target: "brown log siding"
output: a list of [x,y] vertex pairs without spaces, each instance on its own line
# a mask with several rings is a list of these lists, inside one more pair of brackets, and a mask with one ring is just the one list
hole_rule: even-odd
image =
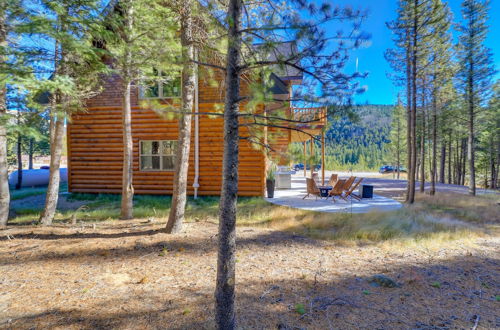
[[[103,92],[88,102],[86,111],[73,115],[68,126],[68,184],[70,192],[109,193],[121,193],[122,152],[121,98],[119,88],[120,82],[118,77],[113,76],[106,79]],[[134,145],[134,177],[133,182],[136,194],[172,194],[173,171],[161,171],[147,172],[139,170],[139,140],[177,140],[177,121],[163,119],[153,110],[141,108],[138,103],[138,93],[136,89],[132,96],[132,130]],[[199,195],[220,195],[223,151],[223,118],[218,117],[199,116]],[[265,188],[264,167],[264,153],[245,141],[240,141],[240,171],[239,194],[243,196],[262,196]],[[210,83],[200,78],[199,89],[199,112],[217,112],[216,104],[223,101],[223,90],[221,84]],[[188,193],[193,195],[194,167],[194,126],[191,139],[193,144],[190,155],[190,164],[188,178]],[[248,135],[247,129],[242,128],[241,135]]]

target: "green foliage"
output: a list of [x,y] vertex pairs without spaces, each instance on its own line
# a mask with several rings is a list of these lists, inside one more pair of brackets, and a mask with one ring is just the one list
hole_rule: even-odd
[[386,162],[391,159],[389,145],[391,137],[390,136],[392,112],[394,107],[386,105],[363,105],[354,107],[353,112],[360,120],[353,120],[348,118],[344,118],[337,120],[333,118],[329,118],[331,125],[325,135],[326,151],[326,169],[333,169],[375,170]]
[[441,283],[437,281],[435,281],[430,284],[430,285],[435,288],[441,288]]
[[277,168],[276,164],[272,163],[270,163],[267,170],[267,180],[271,180],[274,181],[275,179],[275,174],[277,170]]
[[301,315],[304,315],[306,312],[304,304],[299,303],[295,305],[295,312]]
[[[388,105],[361,105],[352,107],[350,115],[346,113],[340,118],[329,116],[329,126],[325,134],[325,164],[327,170],[376,170],[385,163],[393,164],[395,157],[391,155],[392,150],[391,139],[391,123],[393,119],[393,112],[394,106]],[[308,157],[304,159],[303,147],[301,143],[293,143],[289,145],[288,154],[292,161],[296,163],[310,163],[319,164],[321,159],[320,143],[316,143],[315,154],[311,157],[307,146]]]
[[[177,37],[177,32],[179,28],[175,13],[159,1],[135,0],[118,1],[114,7],[110,8],[109,13],[105,18],[103,25],[108,28],[99,35],[109,54],[114,61],[114,69],[122,78],[126,82],[134,82],[146,88],[156,84],[170,81],[177,76],[181,68],[180,53],[180,44]],[[160,106],[156,103],[154,105]]]
[[[68,221],[69,218],[74,217],[80,221],[98,221],[115,219],[119,219],[120,215],[120,204],[121,196],[117,194],[93,194],[73,193],[66,196],[69,202],[81,201],[84,205],[76,210],[61,210],[56,217],[56,221]],[[170,209],[171,201],[171,196],[153,195],[136,195],[134,198],[134,212],[136,218],[163,218],[167,217]],[[269,204],[261,198],[245,197],[240,197],[238,200],[238,223],[265,223],[271,219],[269,212],[273,209],[273,205]],[[186,216],[188,221],[199,221],[209,219],[214,222],[218,216],[220,198],[216,196],[205,196],[195,199],[189,197],[186,208]],[[39,208],[32,207],[28,212],[30,216],[20,216],[24,211],[22,206],[17,207],[13,210],[19,215],[11,221],[15,223],[32,222],[41,210],[41,204]],[[43,194],[47,188],[23,188],[22,190],[14,192],[14,195],[19,194],[19,199],[35,195]],[[62,184],[60,190],[64,191],[68,190],[66,184]],[[21,209],[20,213],[16,212]]]
[[[30,108],[36,108],[42,110],[49,108],[52,117],[66,118],[69,114],[83,109],[85,101],[99,92],[100,74],[107,72],[107,67],[101,60],[102,51],[94,45],[92,34],[101,29],[99,14],[99,2],[95,0],[74,0],[56,1],[40,0],[35,2],[30,14],[27,18],[28,23],[19,33],[26,38],[33,56],[30,65],[36,68],[41,65],[42,74],[33,75],[19,79],[17,83],[28,92]],[[39,40],[46,41],[40,44]]]
[[458,26],[459,35],[459,50],[458,54],[460,66],[460,70],[458,76],[464,98],[473,102],[470,106],[477,106],[484,105],[484,102],[491,93],[492,78],[496,72],[491,50],[484,45],[489,28],[487,24],[489,7],[489,1],[485,0],[463,0],[462,5],[463,23]]

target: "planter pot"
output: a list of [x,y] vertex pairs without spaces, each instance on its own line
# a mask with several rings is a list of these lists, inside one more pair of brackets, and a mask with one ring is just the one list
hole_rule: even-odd
[[273,180],[266,179],[267,197],[269,198],[273,198],[274,196],[275,181]]

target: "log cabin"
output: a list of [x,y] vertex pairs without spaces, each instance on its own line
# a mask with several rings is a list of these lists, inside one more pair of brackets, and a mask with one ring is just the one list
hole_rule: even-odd
[[[121,193],[122,159],[123,148],[122,131],[122,106],[120,77],[113,75],[103,77],[102,92],[87,102],[85,111],[79,112],[71,117],[67,126],[68,182],[68,191],[82,193]],[[133,87],[131,98],[132,106],[132,127],[134,156],[133,183],[135,194],[172,194],[174,162],[174,150],[177,143],[178,132],[177,119],[168,118],[144,104],[143,100],[154,99],[164,103],[170,102],[175,107],[180,95],[180,77],[148,88]],[[217,112],[224,100],[224,78],[222,74],[209,74],[201,67],[197,73],[194,113],[201,114],[193,116],[188,179],[188,194],[196,196],[203,195],[219,195],[222,181],[223,137],[223,117],[202,115]],[[265,188],[266,163],[269,153],[242,138],[239,148],[239,184],[238,191],[240,196],[263,196]],[[287,115],[294,120],[305,120],[308,124],[290,123],[309,133],[319,134],[325,123],[325,109],[320,108],[298,109],[287,109]],[[310,136],[294,130],[272,127],[268,130],[277,137],[271,143],[274,156],[281,162],[286,162],[284,155],[290,142],[304,142],[310,139]],[[277,100],[288,100],[293,86],[302,82],[302,76],[296,72],[291,72],[271,74],[273,82],[272,92]],[[249,84],[242,79],[241,90],[242,95],[248,95]],[[251,134],[246,127],[241,127],[239,136],[247,137]],[[264,106],[271,110],[276,104]]]

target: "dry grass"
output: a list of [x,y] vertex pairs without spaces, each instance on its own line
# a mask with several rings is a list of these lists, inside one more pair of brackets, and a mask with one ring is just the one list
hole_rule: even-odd
[[333,240],[343,244],[362,244],[382,242],[391,242],[397,244],[421,244],[436,245],[443,241],[461,239],[470,239],[498,233],[500,221],[500,207],[494,198],[481,196],[477,197],[465,196],[461,194],[440,194],[436,196],[420,196],[415,204],[394,212],[373,212],[364,214],[318,213],[281,207],[274,208],[269,214],[269,219],[264,225],[277,230],[286,230],[318,239],[327,240]]
[[[237,306],[238,324],[241,328],[320,329],[332,328],[349,329],[417,329],[472,328],[479,316],[478,329],[498,328],[500,250],[498,200],[494,198],[439,194],[435,197],[419,196],[416,205],[391,213],[347,214],[323,214],[277,206],[256,198],[242,198],[239,202],[237,238]],[[214,329],[213,297],[216,267],[218,198],[205,198],[188,202],[186,230],[173,236],[162,233],[169,204],[169,198],[144,196],[136,199],[137,213],[144,218],[130,221],[113,220],[118,202],[117,197],[76,195],[67,203],[83,202],[86,208],[62,212],[54,227],[12,226],[0,233],[0,328],[94,329],[99,328],[135,329]],[[396,288],[372,287],[367,280],[374,274],[385,274],[402,285]],[[77,214],[78,225],[74,227],[67,223],[71,214]],[[28,212],[20,218],[28,225],[32,216]]]
[[453,193],[438,193],[434,196],[426,195],[417,195],[417,202],[413,208],[417,211],[429,211],[437,216],[444,215],[453,217],[467,222],[479,224],[499,224],[500,220],[500,194],[487,194],[475,196],[471,196],[463,194]]
[[[473,197],[462,194],[440,192],[435,196],[419,195],[415,204],[395,212],[384,213],[378,212],[363,214],[318,213],[279,206],[268,203],[260,198],[240,198],[238,204],[238,226],[257,226],[289,231],[317,239],[332,240],[344,244],[364,244],[382,242],[392,242],[396,244],[434,244],[442,241],[478,237],[498,232],[500,220],[500,206],[498,202],[498,195],[485,195]],[[57,214],[57,223],[69,223],[74,216],[81,223],[90,223],[118,219],[120,202],[119,195],[101,195],[75,194],[66,199],[69,205],[78,205],[78,210],[64,210]],[[171,199],[167,196],[136,196],[134,212],[137,219],[150,219],[154,220],[165,219],[168,215]],[[204,197],[196,200],[189,200],[186,213],[186,222],[218,222],[218,197]],[[33,208],[17,209],[17,217],[11,223],[29,224],[38,218],[39,209]]]
[[[472,328],[476,314],[480,316],[479,329],[492,329],[497,327],[499,272],[498,238],[490,237],[441,242],[439,249],[429,249],[420,245],[395,249],[375,244],[355,246],[343,246],[334,241],[319,241],[296,234],[246,225],[238,228],[237,257],[237,305],[238,325],[242,328],[279,329],[345,329]],[[159,232],[165,223],[135,221],[108,221],[71,228],[60,224],[52,228],[28,227],[13,227],[0,233],[0,328],[17,329],[109,329],[210,329],[214,328],[213,298],[217,249],[217,224],[204,221],[187,224],[184,232],[172,236]],[[385,274],[402,285],[397,288],[372,287],[366,279],[375,274]]]

